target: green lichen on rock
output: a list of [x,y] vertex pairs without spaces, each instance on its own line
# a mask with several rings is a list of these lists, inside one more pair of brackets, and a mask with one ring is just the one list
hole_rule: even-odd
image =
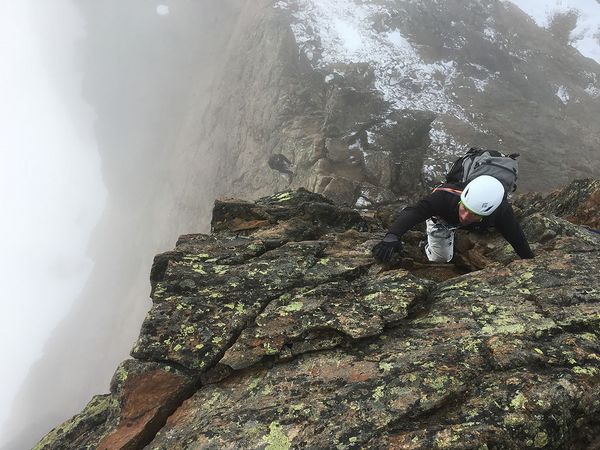
[[282,430],[278,422],[274,422],[269,425],[270,433],[262,439],[268,444],[265,448],[265,450],[288,450],[291,448],[291,444],[287,436]]
[[383,397],[384,393],[384,387],[382,386],[377,386],[372,396],[374,400],[379,400]]
[[278,202],[284,202],[288,201],[292,198],[293,194],[293,192],[289,191],[288,192],[284,192],[276,195],[272,197],[273,201]]
[[516,409],[520,409],[524,408],[525,404],[527,403],[527,399],[523,394],[519,392],[511,401],[510,404],[512,408]]
[[278,354],[284,358],[308,351],[321,350],[339,345],[346,339],[358,339],[381,334],[387,325],[407,317],[409,305],[426,296],[431,286],[429,282],[417,279],[404,271],[395,271],[367,280],[358,280],[354,282],[339,281],[323,284],[313,289],[300,292],[294,296],[281,297],[270,304],[255,320],[255,326],[245,329],[233,347],[229,348],[220,362],[236,369],[246,367],[259,361],[264,357]]
[[549,441],[548,436],[545,432],[540,432],[535,435],[534,440],[534,447],[538,448],[542,448],[546,446],[547,445]]
[[296,302],[291,302],[281,309],[286,312],[297,312],[302,310],[303,304],[303,303],[298,301]]
[[119,407],[118,402],[112,395],[99,395],[93,397],[81,413],[75,416],[54,429],[43,438],[34,448],[34,450],[67,450],[73,448],[90,449],[95,449],[97,444],[101,439],[110,429],[111,425],[110,418],[113,420],[112,425],[117,421]]

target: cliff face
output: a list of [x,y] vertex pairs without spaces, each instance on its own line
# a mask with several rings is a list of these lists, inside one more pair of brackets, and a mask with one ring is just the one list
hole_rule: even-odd
[[[510,2],[443,2],[331,0],[323,3],[310,0],[261,1],[256,8],[248,9],[232,41],[231,54],[218,87],[211,96],[211,109],[198,125],[213,149],[222,151],[213,169],[219,176],[211,192],[249,198],[288,188],[306,187],[340,203],[361,207],[392,201],[399,195],[415,192],[443,178],[449,164],[471,145],[486,146],[510,153],[520,152],[521,190],[549,190],[580,176],[597,176],[600,171],[596,155],[600,139],[600,129],[595,119],[600,113],[598,98],[600,66],[533,21]],[[267,165],[270,156],[282,154],[289,163],[286,167]]]
[[81,413],[53,430],[36,449],[99,448],[105,449],[262,448],[336,447],[341,448],[596,448],[600,429],[600,286],[597,275],[600,262],[600,235],[589,226],[596,226],[600,189],[600,180],[581,180],[545,197],[532,194],[519,197],[514,203],[537,258],[519,261],[504,240],[494,233],[458,235],[456,264],[426,264],[417,245],[424,233],[410,231],[401,257],[389,268],[373,263],[369,249],[383,236],[377,221],[305,190],[287,191],[252,203],[238,200],[217,201],[213,210],[212,235],[183,235],[173,250],[156,256],[151,275],[153,304],[129,359],[121,364],[113,377],[110,394],[95,397]]

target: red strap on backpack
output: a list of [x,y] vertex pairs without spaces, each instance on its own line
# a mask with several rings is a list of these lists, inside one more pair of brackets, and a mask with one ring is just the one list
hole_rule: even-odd
[[433,192],[440,191],[445,191],[451,193],[455,195],[461,196],[462,192],[462,190],[455,189],[449,188],[440,187],[433,189],[432,193]]

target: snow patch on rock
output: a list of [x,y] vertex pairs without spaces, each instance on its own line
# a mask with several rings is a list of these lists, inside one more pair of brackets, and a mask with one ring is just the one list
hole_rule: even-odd
[[555,95],[562,101],[562,103],[566,105],[569,102],[570,98],[567,88],[564,86],[558,86],[557,91]]
[[376,141],[375,133],[369,130],[366,131],[367,136],[368,144],[371,145],[375,143]]
[[487,39],[493,42],[496,42],[497,40],[497,32],[491,28],[487,27],[489,28],[485,28],[483,34]]
[[485,90],[485,86],[488,84],[489,80],[482,80],[472,77],[470,77],[476,89],[480,92],[484,92]]
[[440,119],[436,119],[431,124],[431,128],[429,134],[430,141],[429,150],[424,160],[422,175],[426,181],[440,181],[440,175],[448,172],[453,162],[459,157],[466,153],[468,146],[457,142],[453,136],[447,132],[444,122]]
[[594,98],[596,98],[600,97],[600,89],[597,88],[597,87],[592,84],[590,84],[585,88],[585,92],[590,96]]
[[276,7],[289,10],[295,20],[292,27],[297,42],[301,49],[317,68],[325,69],[330,65],[338,63],[367,63],[373,67],[375,76],[375,87],[395,109],[405,109],[428,110],[440,113],[450,114],[466,122],[471,122],[462,107],[453,100],[452,83],[459,74],[454,61],[424,62],[417,50],[402,34],[400,30],[378,31],[373,28],[373,22],[378,14],[387,14],[387,8],[373,3],[354,0],[290,0],[277,2]]

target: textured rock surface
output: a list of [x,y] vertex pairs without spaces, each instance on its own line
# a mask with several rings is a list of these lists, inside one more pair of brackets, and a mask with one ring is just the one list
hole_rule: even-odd
[[34,448],[39,449],[55,449],[94,448],[109,450],[117,448],[126,449],[140,448],[149,441],[164,424],[167,418],[183,400],[193,392],[193,378],[168,365],[157,363],[144,363],[134,360],[127,360],[121,364],[115,373],[111,385],[111,394],[94,397],[81,413],[62,425],[53,430]]
[[83,412],[51,432],[39,445],[40,449],[84,448],[163,449],[216,448],[415,448],[597,448],[600,422],[600,235],[556,216],[550,210],[569,216],[586,214],[580,207],[575,213],[559,201],[576,197],[595,208],[596,180],[579,181],[548,197],[526,196],[517,199],[524,228],[537,255],[533,260],[517,260],[503,240],[493,233],[460,235],[456,264],[434,265],[425,263],[417,246],[423,232],[412,231],[406,235],[404,253],[391,267],[382,267],[371,260],[370,248],[382,235],[376,222],[304,190],[284,192],[253,203],[233,200],[216,202],[211,235],[182,235],[175,249],[156,257],[151,275],[153,304],[132,353],[135,359],[127,361],[115,372],[110,395],[94,398]]
[[576,180],[563,189],[554,191],[545,197],[537,193],[532,193],[524,195],[517,199],[516,204],[523,207],[526,214],[535,211],[550,213],[563,218],[574,223],[587,226],[596,229],[600,229],[600,181],[587,179],[585,180]]
[[[355,87],[357,92],[349,97],[363,100],[364,109],[349,101],[346,105],[357,111],[355,118],[367,110],[373,115],[367,120],[354,123],[329,116],[327,123],[335,124],[348,146],[362,150],[366,159],[382,151],[395,164],[393,189],[411,187],[424,181],[439,179],[447,170],[446,164],[470,145],[489,146],[511,153],[521,153],[522,188],[539,190],[556,188],[572,179],[597,175],[600,168],[597,154],[600,132],[596,118],[599,112],[598,93],[599,67],[597,62],[583,57],[555,33],[541,28],[510,1],[479,1],[334,0],[326,2],[315,0],[281,0],[276,3],[284,14],[291,16],[292,30],[302,54],[326,81],[328,93]],[[387,105],[378,105],[364,95],[370,88],[386,100]],[[338,137],[325,128],[325,135],[334,139]]]

